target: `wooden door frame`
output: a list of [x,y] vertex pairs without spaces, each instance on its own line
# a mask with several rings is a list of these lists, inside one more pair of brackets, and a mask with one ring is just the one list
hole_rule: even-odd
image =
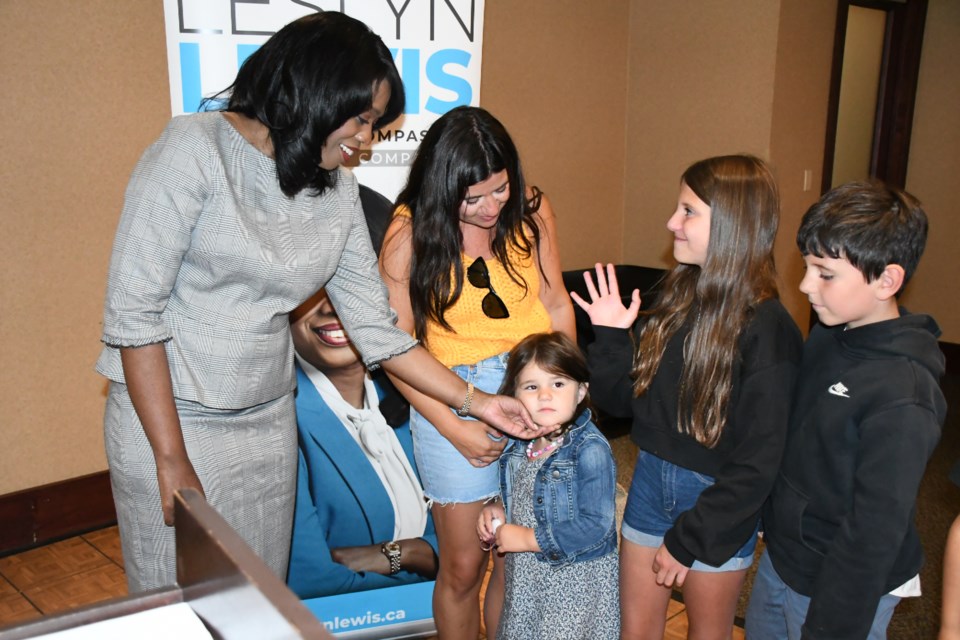
[[827,122],[821,192],[829,190],[832,183],[835,145],[848,10],[851,5],[886,11],[887,15],[870,166],[870,176],[897,187],[905,188],[913,116],[928,0],[838,0],[838,5]]

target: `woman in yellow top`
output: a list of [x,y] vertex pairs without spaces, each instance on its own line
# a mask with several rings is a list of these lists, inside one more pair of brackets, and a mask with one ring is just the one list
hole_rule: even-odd
[[[502,124],[484,109],[459,106],[436,121],[425,135],[385,237],[380,266],[401,328],[412,332],[437,359],[478,389],[494,392],[500,387],[508,351],[528,334],[552,330],[575,337],[573,306],[563,286],[553,212],[544,193],[525,184],[516,147]],[[476,541],[475,524],[484,503],[499,495],[497,461],[507,439],[492,426],[467,418],[401,383],[397,385],[413,405],[411,420],[415,453],[426,495],[430,501],[440,548],[440,566],[434,594],[434,616],[440,638],[476,637],[480,628],[479,593],[488,557]],[[502,598],[502,569],[497,554],[484,606],[488,638],[494,636]]]

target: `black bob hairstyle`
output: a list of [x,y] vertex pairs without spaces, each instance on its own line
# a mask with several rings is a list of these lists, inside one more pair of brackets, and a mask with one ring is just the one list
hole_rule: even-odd
[[292,197],[309,187],[317,196],[334,185],[337,172],[323,169],[319,166],[322,148],[329,135],[352,118],[370,109],[378,83],[387,82],[392,92],[384,114],[372,127],[376,130],[394,121],[402,114],[405,101],[403,85],[389,50],[380,38],[361,21],[338,12],[325,11],[304,16],[288,24],[276,33],[243,63],[233,84],[216,96],[203,100],[202,109],[227,99],[226,111],[239,113],[262,123],[269,129],[280,188],[287,196]]

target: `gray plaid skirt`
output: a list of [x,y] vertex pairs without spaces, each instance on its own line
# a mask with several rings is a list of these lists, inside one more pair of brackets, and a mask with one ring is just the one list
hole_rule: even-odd
[[[188,455],[203,486],[207,500],[281,579],[285,579],[289,554],[296,483],[297,455],[297,434],[294,399],[291,393],[270,402],[240,410],[213,409],[193,402],[177,399],[176,403]],[[124,384],[111,382],[105,414],[105,444],[129,590],[133,593],[174,584],[176,580],[174,529],[163,523],[154,455]]]

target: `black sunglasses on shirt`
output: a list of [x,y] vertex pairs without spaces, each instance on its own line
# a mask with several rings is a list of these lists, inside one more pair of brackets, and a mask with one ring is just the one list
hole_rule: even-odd
[[496,293],[491,284],[489,272],[483,257],[479,257],[467,268],[467,278],[470,284],[477,288],[485,288],[490,290],[482,300],[482,309],[484,314],[491,319],[501,319],[509,317],[509,313],[503,301]]

